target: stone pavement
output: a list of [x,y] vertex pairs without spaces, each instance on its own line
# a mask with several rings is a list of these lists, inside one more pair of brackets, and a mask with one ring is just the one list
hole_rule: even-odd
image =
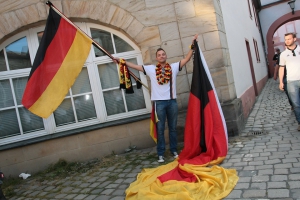
[[[236,169],[240,178],[234,190],[227,196],[226,200],[235,199],[300,199],[300,132],[297,131],[297,123],[286,98],[285,94],[278,89],[278,82],[269,79],[261,94],[260,94],[246,123],[245,130],[237,137],[233,137],[229,138],[229,149],[227,157],[221,166]],[[51,179],[34,176],[22,181],[21,184],[16,185],[9,191],[11,196],[7,199],[13,200],[18,199],[22,200],[55,199],[66,199],[123,200],[125,196],[124,190],[135,180],[138,173],[144,168],[155,167],[159,166],[156,160],[155,148],[150,149],[136,150],[120,155],[113,155],[105,161],[105,159],[97,163],[90,169],[83,173],[75,173],[64,178],[56,177]],[[166,157],[169,163],[173,159],[169,153]]]

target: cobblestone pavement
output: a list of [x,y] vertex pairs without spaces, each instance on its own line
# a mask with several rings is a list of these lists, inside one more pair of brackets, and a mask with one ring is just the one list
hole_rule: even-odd
[[[227,157],[221,166],[236,169],[240,178],[234,190],[227,196],[226,200],[235,199],[300,199],[300,132],[297,131],[297,123],[286,98],[285,94],[278,89],[278,82],[269,79],[261,94],[257,98],[255,105],[246,123],[245,130],[237,137],[233,137],[229,138],[229,149]],[[155,148],[150,149],[134,150],[125,154],[111,156],[109,164],[101,165],[95,164],[95,166],[83,173],[75,173],[64,178],[55,178],[42,180],[36,176],[31,177],[21,182],[21,184],[15,186],[10,190],[11,196],[9,199],[13,200],[18,199],[22,200],[55,199],[66,199],[123,200],[125,196],[124,190],[135,180],[138,173],[144,168],[155,167],[159,166],[156,160]],[[171,155],[167,155],[167,161],[171,163],[172,159]]]

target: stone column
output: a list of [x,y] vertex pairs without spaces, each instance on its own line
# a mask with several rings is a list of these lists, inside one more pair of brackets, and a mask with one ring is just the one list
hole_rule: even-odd
[[[232,136],[237,135],[244,127],[244,121],[242,109],[242,101],[236,97],[236,92],[232,70],[225,29],[219,0],[196,0],[194,4],[195,8],[195,17],[186,19],[179,21],[179,30],[181,37],[193,32],[199,33],[199,45],[202,50],[210,71],[220,101],[227,125],[228,135]],[[191,82],[192,66],[190,63],[187,67],[187,74]],[[179,8],[184,10],[184,5],[183,1]]]

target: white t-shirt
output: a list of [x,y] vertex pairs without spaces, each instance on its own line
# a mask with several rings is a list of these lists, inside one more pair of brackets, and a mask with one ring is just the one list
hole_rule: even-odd
[[[172,71],[172,78],[169,82],[162,85],[159,85],[157,80],[156,77],[156,66],[154,65],[147,65],[143,66],[145,75],[149,76],[149,77],[151,81],[151,99],[152,101],[159,100],[165,100],[176,99],[176,77],[178,73],[180,70],[180,62],[178,62],[170,64]],[[172,84],[171,86],[170,88],[170,84]]]
[[295,55],[294,57],[293,54],[291,50],[287,49],[280,54],[280,61],[279,65],[282,66],[286,66],[287,74],[287,80],[289,81],[300,80],[300,48],[298,45],[294,51]]

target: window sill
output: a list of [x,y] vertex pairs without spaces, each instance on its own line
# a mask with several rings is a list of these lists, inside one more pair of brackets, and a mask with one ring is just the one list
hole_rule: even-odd
[[38,137],[12,143],[0,146],[0,151],[2,150],[6,150],[15,148],[25,146],[36,143],[58,138],[73,135],[90,131],[108,127],[120,125],[138,121],[146,119],[150,119],[150,114],[145,114],[141,115],[132,117],[104,123],[89,126],[71,130],[61,132],[53,134]]

